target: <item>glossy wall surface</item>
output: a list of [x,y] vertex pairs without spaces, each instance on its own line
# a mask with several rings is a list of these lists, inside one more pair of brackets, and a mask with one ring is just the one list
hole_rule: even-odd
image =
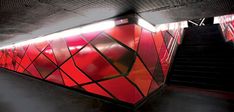
[[166,78],[173,54],[175,48],[180,40],[182,29],[175,29],[153,33],[135,24],[126,24],[128,25],[117,26],[108,30],[77,35],[69,37],[65,37],[49,41],[47,41],[4,49],[0,51],[0,66],[7,69],[35,77],[40,79],[45,80],[61,85],[77,89],[98,95],[106,97],[107,99],[111,99],[132,104],[136,104],[163,85]]
[[220,25],[222,29],[222,31],[224,35],[224,36],[226,39],[226,41],[230,41],[234,42],[234,15],[227,15],[223,16],[217,17],[219,21]]

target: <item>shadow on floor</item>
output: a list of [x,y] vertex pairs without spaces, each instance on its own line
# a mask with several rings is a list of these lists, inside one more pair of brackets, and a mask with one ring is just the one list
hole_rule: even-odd
[[[117,106],[110,103],[101,101],[82,94],[78,92],[61,87],[39,80],[2,69],[0,69],[0,112],[129,112],[131,111],[121,107]],[[153,97],[138,109],[137,112],[234,112],[234,94],[222,92],[217,92],[198,89],[185,87],[172,86],[168,86],[166,89],[164,94],[160,97]]]

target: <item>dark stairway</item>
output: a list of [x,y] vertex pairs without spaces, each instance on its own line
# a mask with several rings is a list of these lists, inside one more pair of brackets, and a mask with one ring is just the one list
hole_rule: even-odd
[[213,89],[219,89],[223,90],[234,91],[234,54],[233,48],[230,44],[226,43],[224,39],[219,25],[209,25],[211,26],[193,27],[185,29],[184,36],[183,44],[179,46],[177,53],[174,60],[174,64],[172,65],[172,69],[170,73],[169,80],[169,84],[177,84],[182,85],[199,87]]

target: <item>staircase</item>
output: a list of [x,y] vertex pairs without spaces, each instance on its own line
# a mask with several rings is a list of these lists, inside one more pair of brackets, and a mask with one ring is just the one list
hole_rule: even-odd
[[213,89],[225,90],[230,91],[234,91],[234,52],[233,48],[230,44],[226,43],[222,35],[219,25],[209,25],[211,26],[193,27],[185,29],[183,43],[179,47],[172,66],[172,69],[169,76],[169,84],[173,84],[191,86],[206,88]]

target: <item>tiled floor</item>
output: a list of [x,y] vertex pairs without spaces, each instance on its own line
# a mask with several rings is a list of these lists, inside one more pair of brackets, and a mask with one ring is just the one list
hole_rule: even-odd
[[[64,88],[45,82],[35,79],[2,69],[0,69],[0,112],[128,112],[130,111],[120,107],[116,106],[112,104],[98,100],[82,94],[78,92]],[[168,86],[164,93],[161,97],[153,97],[137,110],[137,112],[234,112],[234,94],[221,92],[212,92],[205,90],[198,89],[185,87],[172,86]]]

